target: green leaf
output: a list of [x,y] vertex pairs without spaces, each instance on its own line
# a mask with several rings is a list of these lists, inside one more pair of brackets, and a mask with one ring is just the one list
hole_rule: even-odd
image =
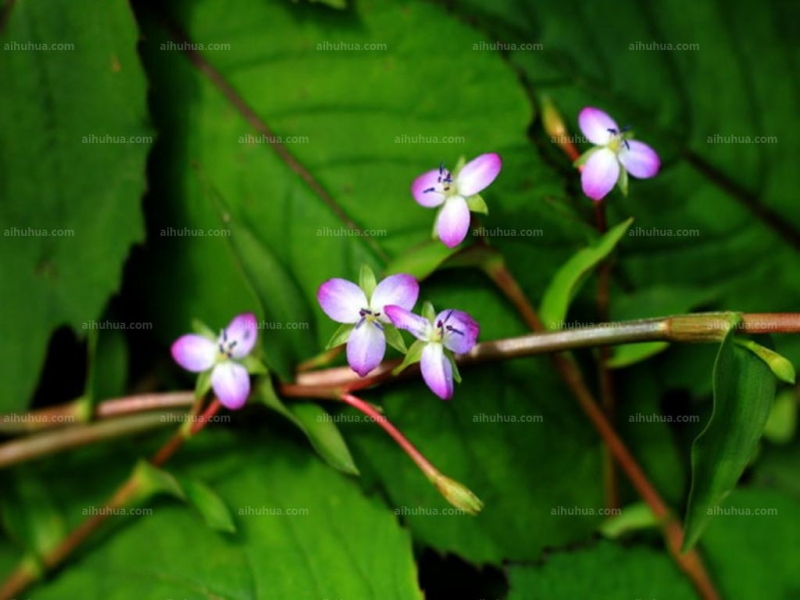
[[639,502],[624,507],[619,514],[610,517],[601,524],[598,529],[603,536],[609,539],[616,539],[626,534],[644,529],[649,529],[657,527],[659,523],[649,506],[643,502]]
[[409,348],[401,364],[392,371],[394,375],[399,374],[409,366],[420,361],[423,352],[427,344],[427,343],[421,340],[415,340]]
[[484,199],[479,195],[477,194],[466,198],[467,204],[471,212],[489,215],[489,210]]
[[222,498],[207,485],[201,481],[189,478],[181,477],[178,482],[185,495],[185,499],[188,503],[199,511],[208,526],[215,531],[227,533],[236,533],[236,527],[231,512]]
[[51,494],[46,481],[42,480],[38,474],[24,468],[17,468],[10,471],[8,478],[3,480],[3,493],[0,497],[0,519],[6,534],[18,544],[39,557],[54,549],[60,543],[67,533],[66,523],[55,497]]
[[421,311],[421,316],[429,321],[433,323],[436,317],[436,312],[434,308],[432,303],[426,300],[423,304]]
[[764,362],[778,379],[786,383],[793,385],[795,382],[795,371],[793,366],[790,361],[776,352],[757,343],[749,339],[736,338],[735,342],[740,346],[750,351]]
[[241,359],[241,363],[247,370],[250,375],[255,375],[268,376],[269,372],[265,364],[254,355],[250,354]]
[[165,470],[155,466],[146,460],[140,460],[136,465],[132,476],[137,486],[136,497],[138,503],[160,494],[164,494],[172,496],[185,501],[187,499],[181,486],[173,475]]
[[359,277],[359,286],[368,298],[371,298],[377,284],[374,272],[372,270],[368,265],[365,264],[361,266]]
[[780,392],[776,397],[770,411],[769,416],[764,428],[763,434],[766,439],[775,444],[788,444],[795,436],[797,425],[797,416],[798,408],[795,393],[791,388]]
[[[4,48],[0,71],[0,118],[3,141],[0,147],[0,280],[5,318],[0,343],[0,377],[4,383],[0,411],[19,411],[28,405],[43,365],[52,330],[65,325],[82,335],[98,321],[110,296],[120,288],[123,265],[133,245],[145,239],[140,203],[145,187],[145,163],[153,132],[148,123],[146,104],[147,84],[138,57],[139,30],[129,5],[118,1],[100,6],[62,1],[47,4],[23,3],[3,7],[6,20],[0,33],[0,45]],[[68,46],[60,51],[40,50],[58,42]],[[15,50],[14,43],[34,46]]]
[[545,326],[550,329],[557,329],[564,323],[570,303],[592,270],[602,262],[615,248],[633,222],[631,218],[612,228],[589,246],[580,250],[561,267],[554,276],[544,293],[540,309],[540,317]]
[[397,328],[390,324],[386,323],[382,325],[386,340],[389,345],[400,352],[405,354],[407,350],[406,344]]
[[325,347],[326,350],[345,344],[348,340],[355,326],[354,324],[341,324],[331,337]]
[[128,371],[128,350],[126,337],[122,330],[112,329],[93,330],[88,331],[88,352],[87,385],[86,396],[91,398],[92,406],[101,400],[111,398],[122,397],[125,393]]
[[692,485],[686,510],[684,550],[691,548],[698,540],[713,511],[732,490],[753,456],[767,420],[775,395],[775,378],[765,363],[751,352],[740,347],[735,341],[735,331],[739,318],[731,317],[730,328],[720,347],[714,367],[714,403],[712,415],[706,427],[694,441],[692,448]]
[[336,469],[351,475],[358,475],[359,473],[348,448],[335,422],[325,410],[313,403],[295,402],[288,407],[284,404],[269,385],[262,385],[260,389],[259,398],[270,408],[274,410],[289,420],[302,431],[318,454],[330,465]]

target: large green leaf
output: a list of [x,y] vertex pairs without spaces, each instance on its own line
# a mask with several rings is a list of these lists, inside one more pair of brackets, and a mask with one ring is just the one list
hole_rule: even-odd
[[[155,503],[153,514],[139,517],[118,517],[109,524],[114,533],[81,553],[81,560],[32,592],[36,600],[61,599],[69,597],[125,599],[132,598],[223,598],[261,600],[268,598],[386,598],[402,600],[420,599],[409,535],[400,528],[394,516],[379,499],[362,496],[356,484],[332,470],[298,444],[272,430],[233,435],[211,430],[203,432],[181,455],[171,470],[179,477],[199,478],[209,483],[232,510],[238,533],[221,535],[200,524],[191,510],[169,499]],[[69,510],[80,509],[79,500]]]
[[689,548],[696,543],[714,511],[734,487],[753,456],[767,420],[775,396],[776,382],[774,375],[761,359],[735,343],[736,318],[732,318],[731,327],[720,348],[714,368],[714,409],[707,426],[696,439],[692,448],[692,486],[686,511],[684,548]]
[[146,84],[136,51],[138,33],[127,1],[115,0],[99,6],[91,2],[10,3],[0,41],[4,56],[0,64],[0,176],[0,289],[2,293],[3,334],[0,338],[0,376],[5,384],[0,403],[1,410],[19,410],[27,405],[41,370],[51,330],[66,324],[83,335],[87,326],[99,319],[108,297],[119,288],[122,265],[132,245],[144,238],[139,204],[144,188],[144,160],[151,143],[145,108]]

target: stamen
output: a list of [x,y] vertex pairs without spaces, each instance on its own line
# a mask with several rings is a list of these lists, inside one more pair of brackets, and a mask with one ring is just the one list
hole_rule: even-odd
[[446,329],[449,331],[460,335],[464,335],[465,334],[461,331],[452,326],[448,325],[447,324]]
[[435,192],[435,187],[431,187],[429,188],[424,190],[423,193]]
[[608,128],[607,131],[614,135],[617,135],[618,133],[618,131],[614,128]]

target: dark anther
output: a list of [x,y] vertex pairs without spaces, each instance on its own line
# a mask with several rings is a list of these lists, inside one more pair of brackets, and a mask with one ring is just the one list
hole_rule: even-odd
[[452,326],[448,325],[447,324],[446,328],[448,331],[461,335],[463,335],[463,332],[459,330]]
[[615,135],[618,133],[616,129],[614,128],[608,128],[607,131]]
[[431,187],[429,188],[424,190],[423,193],[427,193],[435,191],[435,187]]

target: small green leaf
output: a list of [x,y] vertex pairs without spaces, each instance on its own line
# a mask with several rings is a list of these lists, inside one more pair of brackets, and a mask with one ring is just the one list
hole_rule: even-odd
[[359,473],[348,448],[337,427],[328,413],[316,404],[310,403],[294,403],[289,409],[276,394],[270,383],[269,385],[260,385],[258,397],[270,408],[274,410],[289,420],[302,431],[318,454],[331,466],[348,474],[358,475]]
[[407,348],[402,336],[396,327],[387,323],[383,323],[383,329],[387,343],[392,347],[404,354],[407,352]]
[[453,377],[456,383],[461,383],[462,379],[457,364],[453,355],[450,351],[445,351],[445,354],[450,363],[452,367]]
[[427,240],[421,244],[410,249],[399,256],[390,263],[386,270],[387,275],[402,273],[409,274],[419,280],[425,279],[447,261],[446,260],[458,252],[458,248],[449,248],[438,240]]
[[610,517],[601,523],[597,530],[604,536],[609,539],[616,539],[627,533],[657,527],[659,522],[648,505],[644,501],[626,506],[618,514]]
[[427,343],[421,340],[416,340],[410,347],[402,363],[391,372],[396,375],[403,371],[407,367],[421,360],[422,353]]
[[268,375],[269,372],[265,364],[258,358],[251,354],[244,357],[241,361],[242,365],[246,368],[249,374],[254,375]]
[[618,176],[617,186],[620,190],[623,196],[627,196],[628,194],[629,180],[628,173],[626,169],[620,166],[619,178]]
[[488,207],[483,199],[480,195],[477,194],[466,198],[467,204],[471,212],[489,215],[489,211]]
[[574,255],[560,268],[552,279],[543,296],[540,311],[541,320],[548,329],[557,329],[564,322],[570,303],[592,270],[598,265],[611,253],[633,223],[634,219],[630,218],[611,229],[589,246],[582,249]]
[[683,547],[684,552],[694,546],[708,522],[713,508],[719,505],[734,487],[754,453],[767,421],[775,394],[776,380],[767,365],[750,351],[744,349],[735,342],[734,333],[740,317],[733,314],[730,318],[730,328],[720,347],[713,372],[714,397],[712,415],[706,427],[694,441],[692,448],[692,483],[685,517],[686,531]]
[[355,326],[354,324],[342,324],[334,333],[324,349],[327,350],[345,344],[348,340],[351,333]]
[[797,424],[797,414],[798,412],[797,401],[794,390],[790,389],[785,389],[777,395],[770,412],[763,434],[766,439],[775,444],[787,444],[794,438]]
[[195,389],[195,397],[199,399],[204,397],[208,392],[211,388],[211,379],[212,369],[209,369],[198,374]]
[[747,349],[765,362],[765,363],[779,380],[792,385],[795,383],[795,371],[793,366],[790,361],[778,353],[755,342],[749,339],[736,338],[735,343],[742,347]]
[[367,298],[371,298],[377,284],[375,275],[371,268],[367,265],[363,264],[360,271],[359,278],[359,286],[364,292]]
[[220,496],[206,484],[200,481],[181,477],[178,482],[184,493],[187,503],[197,509],[208,526],[213,530],[226,533],[236,533],[236,527],[229,509]]
[[180,485],[173,475],[166,471],[155,466],[146,460],[140,460],[136,465],[134,469],[133,478],[138,485],[137,490],[136,501],[141,502],[146,500],[154,496],[164,494],[173,496],[182,500],[187,500],[184,492]]
[[436,312],[431,302],[426,301],[423,304],[421,312],[421,316],[428,320],[432,323],[434,322],[436,316]]

